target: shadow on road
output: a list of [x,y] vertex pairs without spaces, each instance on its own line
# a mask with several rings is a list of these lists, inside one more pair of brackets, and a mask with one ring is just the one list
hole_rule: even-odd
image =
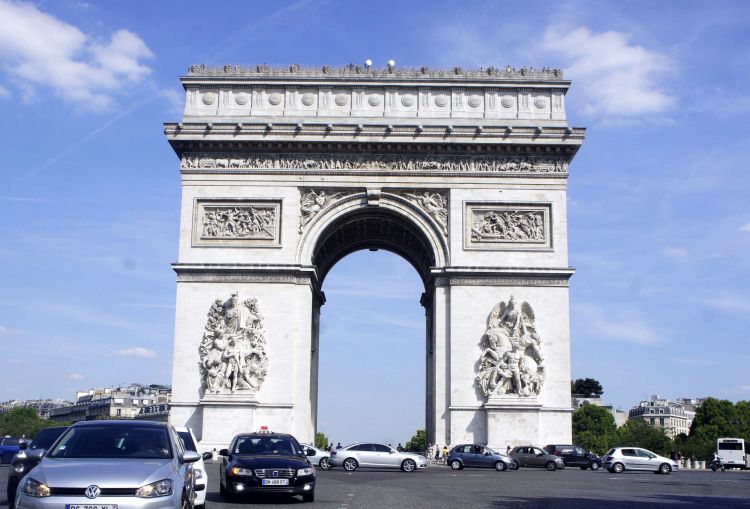
[[206,497],[206,501],[219,505],[232,505],[239,504],[251,506],[254,505],[270,504],[275,505],[286,505],[303,504],[302,498],[283,494],[254,494],[251,496],[238,498],[235,502],[227,502],[217,493],[208,492]]
[[641,509],[687,507],[709,507],[713,509],[727,509],[750,508],[750,501],[743,498],[730,499],[723,497],[664,495],[649,495],[647,500],[637,500],[637,495],[634,495],[634,499],[626,501],[619,501],[596,498],[587,498],[535,497],[523,498],[517,497],[496,499],[491,506],[497,509],[523,509],[527,508],[558,509],[597,509],[605,506],[609,509]]

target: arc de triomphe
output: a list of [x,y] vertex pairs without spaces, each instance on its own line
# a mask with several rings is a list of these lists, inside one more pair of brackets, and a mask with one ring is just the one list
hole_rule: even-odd
[[426,310],[426,427],[430,443],[478,442],[498,446],[521,443],[570,443],[571,435],[569,308],[566,193],[569,164],[584,139],[585,129],[568,127],[563,100],[570,84],[557,69],[523,69],[441,70],[356,67],[308,69],[295,65],[280,70],[262,65],[250,68],[193,66],[181,80],[187,94],[183,121],[165,124],[166,137],[180,159],[182,198],[176,309],[171,422],[193,427],[204,449],[225,447],[234,434],[267,426],[312,443],[316,431],[319,317],[325,298],[321,288],[329,270],[340,258],[360,249],[385,249],[400,255],[413,265],[425,283],[421,302]]

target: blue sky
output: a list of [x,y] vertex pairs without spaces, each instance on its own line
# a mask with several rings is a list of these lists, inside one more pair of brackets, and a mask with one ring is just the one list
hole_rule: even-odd
[[[175,277],[168,264],[176,260],[180,187],[177,160],[163,137],[162,122],[179,120],[183,94],[178,79],[191,63],[342,65],[371,58],[377,66],[392,58],[401,66],[561,66],[573,84],[566,103],[571,125],[588,127],[587,139],[572,165],[569,192],[570,261],[577,270],[571,286],[573,376],[599,378],[609,401],[626,409],[651,393],[669,397],[714,395],[734,400],[750,398],[748,327],[750,320],[750,229],[748,152],[750,6],[745,2],[318,2],[10,2],[0,0],[0,128],[3,162],[0,166],[0,398],[71,397],[76,389],[135,381],[170,383]],[[341,261],[326,280],[321,343],[321,365],[375,358],[355,384],[343,384],[327,374],[321,377],[321,428],[335,440],[373,439],[405,442],[422,423],[424,384],[424,336],[419,279],[407,262],[386,253],[360,252]],[[348,408],[349,420],[332,417]]]

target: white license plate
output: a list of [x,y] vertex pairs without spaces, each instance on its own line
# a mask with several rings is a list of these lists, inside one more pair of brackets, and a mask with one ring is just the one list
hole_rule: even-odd
[[65,508],[68,509],[117,509],[117,504],[66,504]]
[[289,484],[289,480],[287,479],[262,479],[262,485],[265,486],[285,486]]

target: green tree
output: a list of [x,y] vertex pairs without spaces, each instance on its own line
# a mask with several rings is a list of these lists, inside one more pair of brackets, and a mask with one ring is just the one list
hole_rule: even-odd
[[592,378],[587,378],[583,379],[577,379],[571,383],[571,393],[575,395],[589,396],[593,395],[598,397],[602,395],[604,391],[600,382]]
[[572,419],[573,435],[573,440],[575,444],[580,445],[598,453],[602,454],[611,447],[616,439],[617,427],[613,415],[606,409],[595,405],[585,404],[574,412]]
[[713,398],[707,398],[697,410],[691,426],[689,438],[683,443],[675,442],[675,446],[686,456],[694,454],[697,459],[709,459],[716,448],[716,440],[721,437],[734,437],[750,440],[750,401],[741,401],[735,404],[730,401]]
[[43,419],[39,417],[34,409],[30,408],[15,408],[6,414],[0,416],[0,436],[5,435],[32,438],[42,429],[56,424],[54,422]]
[[317,432],[315,438],[315,446],[318,448],[323,450],[327,450],[329,445],[328,438],[325,434],[321,432]]
[[656,427],[641,419],[629,419],[626,424],[617,430],[617,445],[624,446],[632,446],[647,449],[661,455],[668,455],[673,446],[673,442],[664,432],[661,428]]
[[414,451],[421,452],[426,450],[426,431],[421,429],[416,431],[416,433],[410,440],[406,442],[404,448],[409,451]]

